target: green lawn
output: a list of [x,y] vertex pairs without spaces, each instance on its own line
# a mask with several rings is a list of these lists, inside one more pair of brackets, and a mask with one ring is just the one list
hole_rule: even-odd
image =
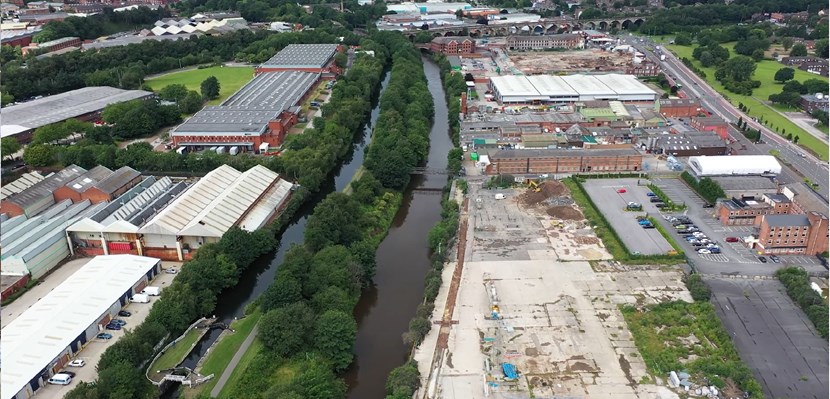
[[220,95],[218,99],[210,101],[207,105],[214,105],[218,104],[234,93],[253,78],[253,67],[211,67],[203,69],[194,69],[172,73],[149,79],[145,82],[154,90],[157,91],[170,84],[183,84],[190,90],[200,91],[200,83],[210,76],[214,76],[220,81]]
[[[257,323],[262,315],[261,311],[258,307],[257,310],[243,318],[235,321],[231,323],[231,328],[237,332],[225,336],[211,349],[201,367],[200,374],[205,375],[215,374],[215,377],[206,383],[192,389],[188,389],[184,390],[186,398],[196,398],[200,392],[210,392],[223,371],[243,342]],[[258,340],[251,345],[251,348],[258,347]],[[236,370],[238,370],[246,359],[243,358]],[[231,386],[228,382],[225,387]]]
[[263,346],[262,342],[257,337],[252,343],[240,360],[227,382],[221,391],[219,397],[224,397],[228,394],[233,391],[234,387],[238,384],[248,366],[260,351]]
[[158,358],[151,368],[152,371],[169,369],[177,366],[191,350],[193,345],[201,335],[202,330],[195,329],[191,329],[181,340],[167,350],[163,355]]
[[[752,97],[744,96],[729,92],[715,79],[715,68],[704,68],[692,58],[693,46],[666,45],[666,47],[679,57],[687,57],[706,73],[706,81],[716,90],[723,95],[734,105],[741,103],[749,107],[749,115],[756,117],[763,117],[767,126],[774,130],[777,129],[800,136],[799,144],[807,148],[824,160],[828,160],[828,148],[826,144],[802,129],[777,112],[771,106],[764,103],[770,95],[780,93],[782,85],[774,81],[773,77],[776,71],[785,66],[773,60],[764,60],[758,63],[753,79],[763,82],[761,86],[753,91]],[[813,78],[819,79],[827,82],[826,78],[795,69],[795,80],[802,81]],[[727,43],[722,46],[733,52],[734,43]],[[785,111],[785,108],[777,108],[781,111]]]

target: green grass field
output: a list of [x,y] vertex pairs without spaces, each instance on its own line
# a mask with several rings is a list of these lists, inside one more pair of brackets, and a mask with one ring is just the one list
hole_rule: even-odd
[[[828,160],[828,148],[826,144],[790,121],[783,115],[779,113],[770,105],[764,103],[770,95],[780,93],[783,85],[775,82],[773,78],[776,71],[785,66],[773,60],[764,60],[758,63],[753,78],[762,82],[761,87],[754,89],[752,97],[740,95],[727,91],[720,83],[715,80],[715,68],[704,68],[692,58],[693,46],[665,45],[669,49],[680,58],[685,57],[693,61],[695,65],[705,71],[707,76],[705,80],[735,106],[742,103],[749,108],[748,114],[755,117],[763,117],[767,126],[774,130],[785,131],[799,136],[799,143],[824,160]],[[795,80],[802,81],[813,78],[828,82],[826,78],[795,69]],[[734,55],[733,48],[735,43],[727,43],[722,45]],[[780,112],[787,109],[779,107]]]
[[[232,358],[259,320],[262,314],[261,310],[257,309],[256,311],[239,320],[232,322],[230,327],[237,332],[225,336],[211,349],[202,365],[200,372],[203,375],[215,374],[215,377],[206,383],[191,389],[184,390],[185,398],[197,398],[200,392],[210,392],[221,374],[225,369]],[[244,369],[250,361],[248,354],[255,348],[259,348],[260,343],[256,339],[245,356],[237,366],[236,370]],[[232,377],[225,386],[225,388],[232,386],[230,382],[235,381]],[[238,379],[237,372],[232,375]]]
[[212,67],[203,69],[194,69],[176,72],[149,79],[146,82],[155,92],[170,84],[183,84],[190,90],[200,91],[200,83],[210,76],[214,76],[220,81],[220,95],[218,99],[210,101],[207,105],[217,105],[235,92],[253,78],[253,67]]
[[239,382],[247,368],[257,354],[259,353],[263,346],[262,342],[257,337],[252,343],[242,357],[221,391],[219,397],[226,397],[234,388]]
[[194,344],[200,336],[202,331],[195,329],[191,329],[185,336],[185,337],[170,348],[163,355],[159,357],[153,365],[150,370],[166,370],[177,366],[189,352]]

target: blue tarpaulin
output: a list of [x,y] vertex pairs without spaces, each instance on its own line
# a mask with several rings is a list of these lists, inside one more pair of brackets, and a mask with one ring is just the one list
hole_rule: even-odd
[[503,363],[502,366],[505,377],[509,379],[517,379],[518,377],[517,369],[516,369],[515,365],[508,363]]

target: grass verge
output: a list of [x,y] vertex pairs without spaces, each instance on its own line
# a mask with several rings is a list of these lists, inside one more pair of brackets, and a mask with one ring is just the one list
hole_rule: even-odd
[[561,181],[570,189],[572,198],[580,208],[589,224],[593,227],[595,232],[614,259],[621,262],[631,264],[676,264],[685,262],[685,257],[682,252],[672,255],[634,255],[625,246],[617,233],[610,225],[607,220],[598,209],[585,190],[578,178],[571,177]]
[[[766,121],[766,125],[774,130],[785,131],[799,136],[799,145],[808,149],[824,160],[828,160],[828,149],[827,145],[789,120],[764,102],[772,94],[780,93],[783,86],[775,82],[774,75],[777,70],[786,66],[772,60],[764,60],[758,63],[752,79],[761,81],[761,87],[754,89],[752,96],[744,96],[727,91],[715,78],[715,68],[705,68],[697,61],[693,59],[692,54],[695,46],[664,45],[680,58],[685,57],[692,61],[694,65],[705,72],[707,83],[722,95],[735,106],[742,103],[749,108],[748,114],[754,117],[761,117]],[[826,78],[796,69],[795,74],[795,80],[802,82],[808,79],[819,79],[827,82]],[[721,45],[728,49],[731,55],[735,55],[733,48],[735,43],[726,43]]]
[[[225,335],[209,352],[200,369],[200,374],[205,375],[213,374],[216,376],[206,383],[191,389],[184,389],[184,398],[197,398],[201,392],[209,393],[215,385],[217,380],[241,345],[246,338],[250,333],[259,320],[262,314],[261,310],[257,307],[255,311],[243,318],[232,322],[230,328],[237,332],[231,334]],[[257,345],[252,344],[249,350]]]
[[763,391],[747,366],[743,364],[728,334],[723,327],[711,303],[705,302],[686,303],[681,300],[653,305],[648,305],[641,309],[628,305],[621,307],[622,314],[634,338],[635,343],[646,365],[651,373],[664,377],[671,371],[686,371],[691,374],[693,381],[702,382],[708,379],[710,385],[716,385],[721,391],[728,386],[736,385],[740,391],[749,392],[751,398],[763,398]]
[[253,78],[253,67],[222,67],[216,66],[202,69],[194,69],[171,73],[147,80],[145,83],[151,87],[155,92],[168,85],[175,84],[181,84],[187,87],[189,90],[200,91],[201,82],[210,76],[215,76],[218,80],[220,84],[220,97],[207,103],[207,105],[217,105],[234,93]]
[[159,370],[164,370],[176,367],[191,350],[193,346],[201,335],[202,331],[194,328],[188,331],[182,339],[172,346],[154,362],[150,369],[154,371]]
[[676,252],[678,254],[682,256],[684,252],[682,248],[676,241],[672,235],[653,217],[648,216],[648,219],[655,227],[672,247]]
[[25,285],[25,286],[20,289],[12,294],[7,298],[0,303],[0,307],[6,306],[10,304],[20,297],[33,287],[38,284],[39,281],[36,279],[30,279]]

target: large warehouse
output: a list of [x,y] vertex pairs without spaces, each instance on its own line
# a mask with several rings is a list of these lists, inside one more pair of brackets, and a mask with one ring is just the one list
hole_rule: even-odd
[[66,364],[88,343],[94,340],[96,336],[127,302],[132,295],[140,292],[161,269],[161,263],[159,259],[129,255],[97,256],[3,328],[0,336],[2,371],[2,399],[25,399],[31,397],[37,390],[45,385],[51,376],[63,370]]
[[0,115],[3,121],[0,131],[0,137],[15,136],[22,142],[29,141],[34,130],[43,126],[73,118],[85,120],[94,120],[107,105],[139,99],[151,98],[155,95],[150,92],[139,90],[125,90],[104,86],[87,87],[50,96],[0,109]]
[[251,152],[259,148],[263,142],[273,147],[280,146],[289,128],[298,122],[300,105],[312,88],[320,79],[320,73],[292,71],[261,73],[220,105],[206,107],[174,129],[171,134],[175,145],[191,147],[198,149],[217,146],[237,147],[243,151]]
[[715,176],[728,176],[732,175],[743,176],[774,176],[781,173],[781,166],[774,156],[766,155],[733,155],[731,156],[694,156],[689,158],[688,164],[693,174],[698,177]]
[[521,175],[530,174],[534,175],[543,174],[566,175],[577,173],[606,173],[635,172],[642,169],[642,155],[631,147],[622,149],[546,149],[504,150],[496,151],[489,156],[491,163],[486,170],[486,174],[512,174]]
[[264,72],[297,71],[316,73],[340,72],[334,64],[334,57],[340,45],[335,44],[290,44],[280,51],[270,59],[256,68],[256,74]]
[[611,74],[601,75],[576,75],[564,76],[539,75],[529,76],[496,76],[490,78],[490,88],[494,91],[495,99],[501,104],[552,104],[568,102],[604,100],[616,100],[628,102],[652,102],[656,100],[657,93],[639,81],[632,75]]

